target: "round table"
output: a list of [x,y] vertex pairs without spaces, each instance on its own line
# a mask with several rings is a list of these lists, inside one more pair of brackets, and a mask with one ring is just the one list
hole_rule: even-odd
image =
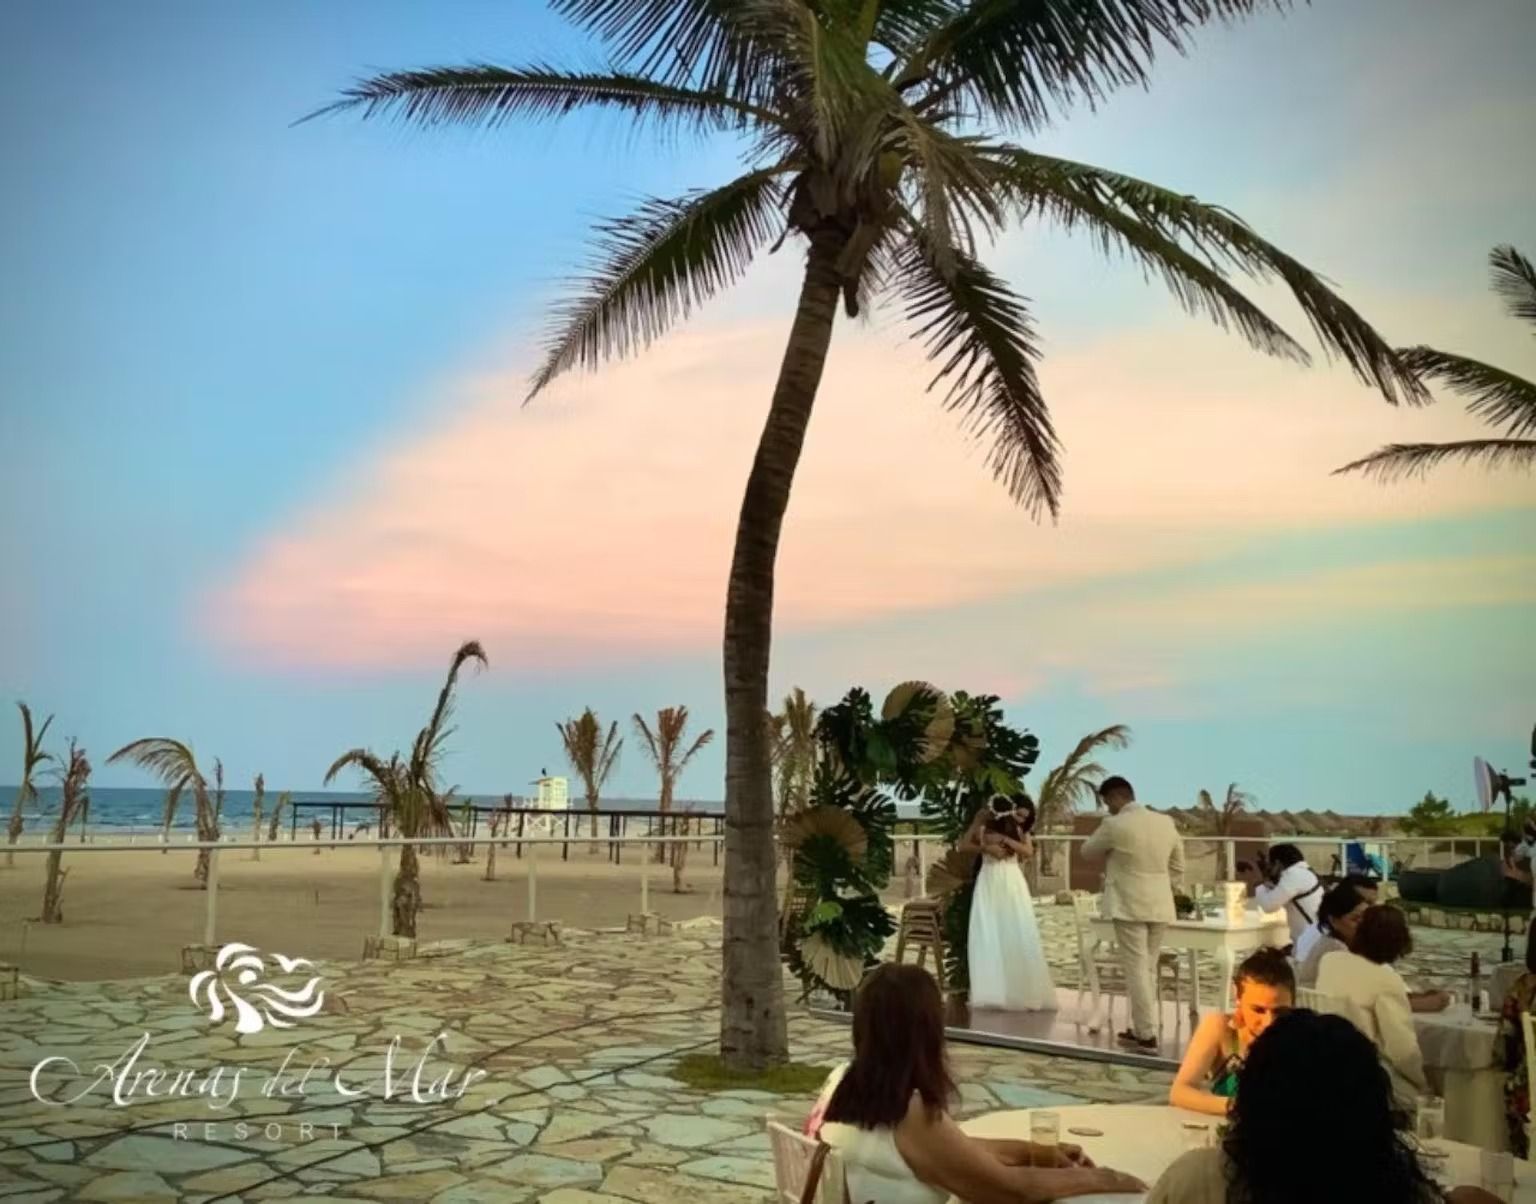
[[[1213,1131],[1221,1122],[1218,1118],[1165,1106],[1119,1105],[1090,1105],[1046,1109],[1060,1116],[1060,1141],[1080,1145],[1094,1162],[1134,1175],[1151,1186],[1169,1165],[1185,1151],[1184,1123],[1209,1124]],[[961,1128],[974,1137],[1029,1140],[1032,1109],[981,1114],[961,1122]],[[1480,1149],[1447,1140],[1436,1144],[1447,1150],[1450,1156],[1438,1179],[1450,1185],[1478,1185],[1481,1179]],[[1536,1204],[1536,1165],[1517,1159],[1515,1204]],[[1122,1195],[1076,1199],[1073,1204],[1088,1204],[1089,1199],[1124,1202],[1135,1198]],[[1103,1136],[1083,1136],[1069,1132],[1073,1128],[1097,1129]]]
[[1446,1136],[1483,1148],[1505,1150],[1509,1149],[1503,1097],[1504,1077],[1496,1059],[1497,1013],[1474,1014],[1467,1004],[1461,1002],[1439,1012],[1414,1014],[1413,1019],[1430,1087],[1446,1099]]

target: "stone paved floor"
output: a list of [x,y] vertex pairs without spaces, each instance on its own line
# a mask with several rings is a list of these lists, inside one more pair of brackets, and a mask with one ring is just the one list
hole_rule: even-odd
[[[415,962],[323,963],[326,1008],[293,1028],[239,1036],[229,1021],[215,1026],[189,999],[185,977],[41,986],[0,1006],[0,1204],[61,1200],[410,1200],[446,1204],[542,1200],[557,1204],[668,1204],[673,1201],[754,1204],[771,1200],[772,1170],[761,1120],[767,1111],[804,1111],[810,1100],[745,1091],[712,1093],[689,1090],[667,1074],[681,1054],[714,1046],[719,927],[710,922],[663,938],[570,932],[563,947],[451,944]],[[963,1091],[960,1114],[1051,1103],[1148,1101],[1163,1098],[1168,1076],[1080,1061],[958,1045],[951,1052]],[[790,1032],[796,1060],[830,1064],[847,1048],[847,1028],[793,1015]],[[1419,970],[1462,969],[1470,947],[1492,952],[1474,933],[1422,933]],[[1062,983],[1071,982],[1068,908],[1039,909]],[[28,1078],[41,1059],[65,1057],[80,1066],[77,1079],[61,1061],[47,1065],[39,1082],[48,1094],[81,1097],[62,1107],[36,1101]],[[149,1043],[127,1067],[127,1055],[146,1032]],[[100,1075],[99,1063],[116,1064],[112,1082]],[[113,1103],[115,1083],[131,1102]],[[472,1070],[485,1075],[458,1092]]]

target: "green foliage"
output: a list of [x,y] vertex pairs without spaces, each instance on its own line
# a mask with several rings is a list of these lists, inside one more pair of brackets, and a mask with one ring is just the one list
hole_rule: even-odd
[[740,1070],[726,1066],[718,1055],[690,1054],[682,1058],[667,1074],[694,1089],[708,1091],[760,1090],[779,1095],[812,1095],[819,1091],[830,1072],[830,1067],[793,1063],[775,1066],[762,1070]]
[[1436,797],[1432,792],[1427,792],[1423,799],[1414,805],[1407,816],[1399,825],[1406,834],[1421,836],[1435,836],[1454,834],[1457,818],[1448,800]]
[[[996,696],[946,695],[932,686],[910,682],[894,691],[878,714],[867,691],[856,688],[822,712],[816,731],[820,750],[810,796],[811,807],[831,807],[847,812],[860,826],[868,843],[856,857],[844,842],[825,832],[801,836],[793,864],[794,883],[813,892],[814,901],[790,938],[789,963],[808,985],[818,986],[845,1000],[848,993],[819,978],[800,955],[801,943],[817,934],[838,952],[868,965],[875,963],[895,925],[878,896],[895,869],[896,802],[919,801],[926,823],[953,844],[963,835],[977,809],[994,793],[1015,793],[1040,754],[1036,737],[1006,725]],[[965,988],[970,886],[953,895],[946,911],[947,970],[952,987]]]

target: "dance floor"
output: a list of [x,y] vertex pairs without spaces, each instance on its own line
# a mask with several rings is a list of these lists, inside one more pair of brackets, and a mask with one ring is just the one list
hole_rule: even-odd
[[[1192,1030],[1187,1004],[1163,1003],[1163,1031],[1158,1051],[1131,1051],[1117,1044],[1115,1033],[1129,1027],[1127,1004],[1123,996],[1114,997],[1113,1023],[1103,1022],[1097,1034],[1088,1032],[1092,999],[1085,995],[1081,1014],[1078,1010],[1076,989],[1057,988],[1058,1009],[1055,1013],[965,1009],[951,1012],[947,1034],[950,1040],[1155,1069],[1176,1069]],[[817,1010],[817,1016],[847,1021],[847,1014]]]

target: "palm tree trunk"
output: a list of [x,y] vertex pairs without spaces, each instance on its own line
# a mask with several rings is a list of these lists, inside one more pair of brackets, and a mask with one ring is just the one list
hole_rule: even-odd
[[[664,836],[668,834],[667,818],[672,809],[672,782],[668,774],[663,773],[660,787],[659,810],[661,814],[660,834]],[[660,844],[655,847],[653,859],[656,864],[662,864],[667,860],[669,846]],[[671,834],[676,835],[675,831]]]
[[[7,828],[8,846],[13,846],[17,844],[24,827],[23,810],[25,801],[28,795],[28,783],[24,781],[18,789]],[[6,863],[8,867],[14,866],[14,852],[8,847],[6,854]]]
[[392,935],[416,939],[416,920],[421,904],[418,856],[413,846],[405,844],[402,848],[399,866],[394,882],[392,901]]
[[797,311],[741,508],[728,586],[723,657],[726,713],[726,774],[722,973],[721,1056],[732,1068],[757,1069],[787,1061],[787,1029],[778,941],[771,746],[767,724],[775,562],[782,524],[830,342],[839,294],[833,240],[820,235],[813,237]]

